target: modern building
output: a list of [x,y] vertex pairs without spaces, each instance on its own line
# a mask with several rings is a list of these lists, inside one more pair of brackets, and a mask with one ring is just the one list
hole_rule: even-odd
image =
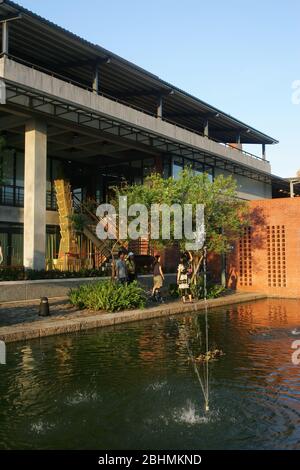
[[[1,143],[0,238],[4,254],[4,263],[8,265],[23,265],[28,268],[43,269],[46,261],[50,265],[59,253],[60,227],[56,181],[68,181],[70,186],[61,189],[67,198],[69,189],[77,206],[82,203],[88,213],[88,203],[92,200],[98,203],[109,200],[111,187],[124,181],[140,184],[154,170],[166,176],[176,176],[181,168],[189,164],[197,172],[207,172],[213,179],[217,174],[233,175],[238,182],[239,197],[249,200],[282,196],[282,191],[289,191],[289,182],[272,174],[266,147],[278,143],[275,139],[208,104],[109,51],[85,40],[8,0],[0,0],[0,19],[2,38],[0,65],[0,121]],[[97,263],[97,242],[88,231],[78,240],[81,253],[91,265]],[[257,156],[242,149],[245,144],[261,145],[261,154]]]
[[227,259],[227,278],[229,287],[247,292],[261,292],[270,296],[300,298],[300,292],[300,197],[253,201],[249,202],[251,218],[250,226],[245,229],[243,235],[236,244],[234,249]]

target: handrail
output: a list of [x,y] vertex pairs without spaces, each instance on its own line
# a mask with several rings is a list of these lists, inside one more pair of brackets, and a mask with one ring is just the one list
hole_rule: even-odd
[[[80,201],[80,200],[77,196],[73,194],[73,201],[75,201],[75,205],[74,203],[75,208],[84,209],[85,213],[87,213],[89,217],[91,217],[93,221],[97,223],[98,224],[100,220],[96,215],[92,213],[84,203]],[[104,245],[107,243],[112,241],[111,239],[107,239],[105,240],[101,240]],[[117,244],[118,242],[121,243],[122,241],[121,239],[117,238],[116,240]],[[113,228],[117,230],[117,225],[114,225]],[[110,224],[112,224],[112,220],[110,220]]]
[[[65,76],[57,72],[36,64],[34,64],[26,60],[11,54],[0,53],[0,58],[4,57],[8,58],[37,70],[45,73],[53,77],[79,87],[88,91],[104,97],[148,115],[157,118],[157,114],[138,106],[99,90],[95,91],[92,87]],[[203,132],[183,125],[175,121],[169,119],[162,116],[162,121],[166,122],[188,131],[206,138],[226,147],[239,151],[242,154],[250,157],[264,162],[269,163],[269,161],[264,158],[239,148],[234,148],[230,143],[222,142],[210,136],[205,136]]]

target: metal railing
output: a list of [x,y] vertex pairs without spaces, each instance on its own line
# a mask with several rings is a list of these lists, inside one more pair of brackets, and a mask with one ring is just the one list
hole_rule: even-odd
[[[0,205],[6,206],[19,207],[24,207],[24,186],[8,185],[0,185]],[[56,194],[50,191],[46,191],[46,206],[47,210],[51,210],[56,211],[57,209],[57,203],[56,198]]]
[[[139,106],[133,104],[127,101],[111,95],[105,92],[98,90],[97,91],[87,84],[77,81],[54,71],[33,63],[11,54],[5,54],[1,53],[0,58],[4,56],[17,62],[34,69],[73,85],[111,100],[148,115],[157,118],[157,114]],[[194,129],[162,116],[161,120],[168,123],[208,139],[228,148],[235,150],[246,156],[268,163],[270,162],[264,158],[239,148],[233,147],[233,145],[225,142],[222,142],[209,136],[204,135],[204,132]]]
[[19,207],[23,207],[24,205],[24,187],[12,185],[4,185],[0,186],[0,205]]

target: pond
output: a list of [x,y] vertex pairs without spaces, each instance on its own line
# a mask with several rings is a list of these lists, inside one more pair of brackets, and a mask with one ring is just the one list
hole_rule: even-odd
[[187,352],[186,337],[195,356],[204,351],[203,338],[205,331],[205,313],[172,317],[66,335],[7,345],[7,366],[0,365],[0,449],[255,449],[300,449],[300,366],[292,363],[292,343],[300,337],[300,301],[269,299],[212,310],[208,313],[210,348],[219,348],[226,354],[209,364],[210,411],[205,413],[203,396]]

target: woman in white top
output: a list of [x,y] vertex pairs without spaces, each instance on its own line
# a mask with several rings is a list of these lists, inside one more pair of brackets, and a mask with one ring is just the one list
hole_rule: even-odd
[[177,282],[179,289],[181,293],[182,300],[185,304],[186,300],[186,297],[188,297],[189,301],[192,302],[192,297],[190,289],[190,276],[188,275],[188,271],[189,267],[187,262],[186,262],[185,258],[181,257],[177,272]]
[[3,254],[1,241],[0,243],[0,266],[3,262],[3,258],[4,260]]

